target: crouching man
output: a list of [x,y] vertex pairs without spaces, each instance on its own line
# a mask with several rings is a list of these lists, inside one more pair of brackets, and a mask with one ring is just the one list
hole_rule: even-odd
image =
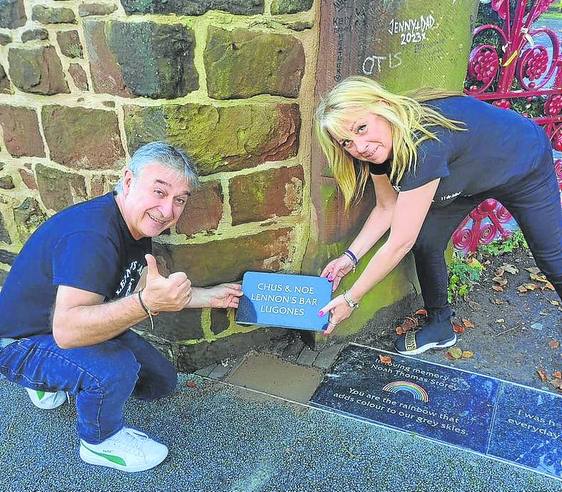
[[[130,395],[148,401],[171,394],[175,389],[177,377],[175,369],[156,349],[129,328],[144,319],[165,311],[178,311],[184,308],[214,307],[219,308],[237,307],[242,293],[239,284],[223,284],[208,288],[194,288],[185,273],[177,272],[165,277],[159,273],[152,251],[151,239],[176,223],[185,207],[191,191],[199,184],[191,162],[183,151],[161,142],[154,142],[138,149],[132,157],[115,191],[68,208],[50,218],[31,236],[16,259],[0,293],[0,373],[9,380],[25,387],[35,405],[45,409],[56,408],[65,402],[67,393],[76,396],[80,456],[85,462],[132,472],[145,470],[162,463],[169,450],[139,431],[124,426],[123,407]],[[146,274],[141,281],[141,272],[146,265]]]

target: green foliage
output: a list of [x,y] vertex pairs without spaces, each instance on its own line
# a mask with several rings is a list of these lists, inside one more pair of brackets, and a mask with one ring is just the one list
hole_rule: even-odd
[[459,299],[464,299],[472,289],[473,284],[478,282],[485,267],[473,256],[463,256],[459,253],[455,252],[449,264],[449,280],[448,293],[449,303]]
[[517,230],[508,238],[504,240],[496,240],[489,244],[485,245],[479,247],[476,257],[470,255],[464,256],[458,252],[454,252],[448,268],[449,274],[448,299],[450,303],[460,299],[465,299],[467,295],[472,289],[473,285],[478,282],[485,267],[479,260],[492,256],[499,256],[513,251],[520,248],[529,248],[521,231]]
[[515,249],[524,248],[528,249],[528,246],[524,237],[521,231],[517,230],[508,238],[504,240],[496,240],[489,244],[485,245],[479,247],[478,252],[480,255],[487,256],[497,256],[514,251]]

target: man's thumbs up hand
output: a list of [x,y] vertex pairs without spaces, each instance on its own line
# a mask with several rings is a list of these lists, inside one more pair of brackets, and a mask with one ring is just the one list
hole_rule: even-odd
[[184,308],[191,300],[191,282],[184,272],[177,272],[173,273],[167,278],[161,275],[158,270],[156,259],[150,254],[146,254],[145,258],[147,262],[147,270],[146,285],[143,292],[143,300],[145,304],[152,312],[171,311],[178,311]]
[[147,281],[149,281],[148,279],[164,278],[159,274],[158,268],[156,260],[154,256],[150,254],[146,254],[145,259],[147,263]]

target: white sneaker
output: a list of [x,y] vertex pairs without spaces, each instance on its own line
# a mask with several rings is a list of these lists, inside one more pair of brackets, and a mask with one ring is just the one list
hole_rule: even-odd
[[53,409],[57,408],[63,404],[67,399],[67,395],[64,391],[50,392],[35,390],[29,388],[25,388],[28,393],[33,404],[37,407],[43,409]]
[[146,434],[130,428],[122,428],[118,433],[98,444],[90,444],[81,439],[80,444],[80,457],[89,464],[105,466],[128,472],[135,472],[147,470],[156,466],[164,460],[169,452],[167,447],[149,438]]

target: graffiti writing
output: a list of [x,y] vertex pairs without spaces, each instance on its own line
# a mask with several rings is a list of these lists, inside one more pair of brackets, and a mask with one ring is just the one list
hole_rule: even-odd
[[393,69],[401,65],[402,63],[401,52],[397,52],[397,53],[385,55],[379,55],[375,54],[371,56],[366,57],[364,61],[362,66],[362,70],[365,75],[371,75],[376,72],[377,73],[381,72],[384,66],[388,66],[388,68]]
[[435,19],[431,14],[426,16],[422,15],[418,18],[413,19],[401,20],[392,19],[389,24],[388,32],[392,35],[399,34],[401,45],[404,45],[412,43],[419,43],[425,40],[427,31],[434,28],[435,24]]

